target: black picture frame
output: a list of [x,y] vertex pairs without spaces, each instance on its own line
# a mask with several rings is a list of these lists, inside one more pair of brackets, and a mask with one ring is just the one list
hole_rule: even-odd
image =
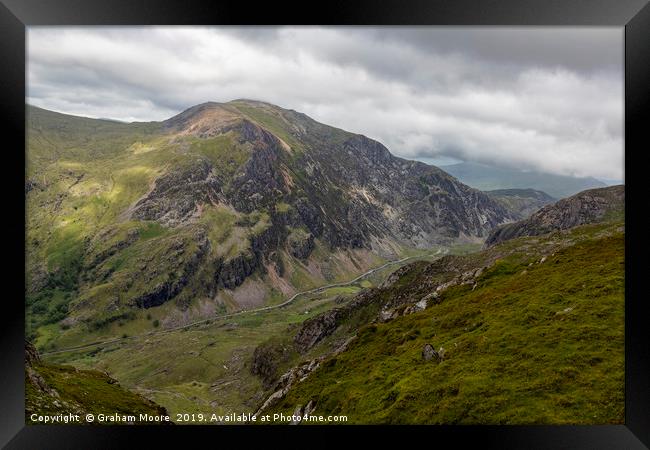
[[[1,0],[0,5],[0,50],[2,65],[0,72],[0,120],[5,168],[2,172],[5,234],[3,248],[9,273],[5,272],[0,369],[1,377],[0,444],[10,448],[110,448],[134,446],[134,439],[146,439],[151,448],[159,443],[185,446],[201,437],[224,444],[223,438],[236,438],[241,446],[249,438],[280,439],[290,446],[323,442],[320,438],[342,438],[355,431],[399,444],[422,442],[437,446],[445,442],[455,446],[469,443],[503,449],[569,448],[573,449],[646,448],[650,445],[650,348],[644,295],[647,247],[643,219],[646,208],[643,157],[647,148],[648,104],[650,89],[650,7],[647,0],[444,0],[334,1],[298,4],[269,2],[252,5],[242,1],[98,0]],[[258,427],[253,430],[247,426],[219,427],[25,426],[24,415],[24,305],[20,299],[24,297],[24,241],[25,223],[24,172],[19,169],[24,164],[25,110],[25,28],[34,25],[173,25],[311,24],[325,25],[428,25],[616,26],[625,28],[625,155],[626,191],[626,320],[625,324],[626,396],[625,425],[591,426],[542,426],[328,427]]]

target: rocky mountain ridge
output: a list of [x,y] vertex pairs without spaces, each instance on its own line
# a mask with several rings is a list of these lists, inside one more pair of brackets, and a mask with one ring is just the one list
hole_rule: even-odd
[[555,203],[544,207],[524,220],[498,227],[492,231],[486,240],[485,246],[492,246],[504,241],[523,236],[536,236],[556,230],[563,230],[585,224],[598,222],[607,218],[607,215],[623,214],[625,193],[624,185],[614,186],[587,190],[565,199],[560,200]]

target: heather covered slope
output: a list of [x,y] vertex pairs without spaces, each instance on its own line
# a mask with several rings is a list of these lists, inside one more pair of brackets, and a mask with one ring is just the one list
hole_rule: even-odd
[[27,117],[28,142],[25,192],[27,204],[27,333],[41,347],[103,329],[119,335],[124,324],[137,321],[140,328],[172,327],[217,314],[278,303],[300,290],[348,278],[386,261],[439,245],[481,241],[494,226],[517,219],[514,214],[485,194],[468,187],[433,166],[393,157],[383,145],[366,137],[323,125],[300,113],[259,102],[240,100],[222,104],[202,103],[162,123],[124,123],[75,117],[29,107]]
[[[349,423],[421,424],[595,424],[624,423],[624,234],[622,222],[604,224],[586,225],[537,237],[518,238],[465,257],[446,257],[429,265],[415,264],[401,269],[393,283],[365,294],[371,298],[363,306],[375,312],[347,332],[348,339],[342,349],[287,373],[278,383],[278,390],[286,386],[274,401],[269,401],[263,413],[328,415],[347,414]],[[385,301],[397,298],[402,308],[394,315]],[[345,319],[326,333],[331,336],[346,327]],[[297,343],[304,332],[296,333]]]

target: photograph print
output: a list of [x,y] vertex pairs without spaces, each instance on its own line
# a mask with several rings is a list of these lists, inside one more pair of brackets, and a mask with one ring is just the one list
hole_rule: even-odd
[[25,420],[27,424],[159,425],[302,425],[395,424],[590,425],[625,424],[625,232],[623,55],[625,34],[622,27],[274,26],[28,26],[26,30],[25,269]]

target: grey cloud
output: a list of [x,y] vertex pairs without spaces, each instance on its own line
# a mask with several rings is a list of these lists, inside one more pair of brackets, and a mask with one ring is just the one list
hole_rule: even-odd
[[461,53],[489,62],[544,66],[560,66],[579,71],[588,71],[608,69],[619,71],[623,56],[622,28],[572,27],[474,27],[433,28],[421,27],[411,31],[400,27],[378,28],[375,32],[381,39],[389,41],[396,39],[418,48],[424,52],[438,52]]

